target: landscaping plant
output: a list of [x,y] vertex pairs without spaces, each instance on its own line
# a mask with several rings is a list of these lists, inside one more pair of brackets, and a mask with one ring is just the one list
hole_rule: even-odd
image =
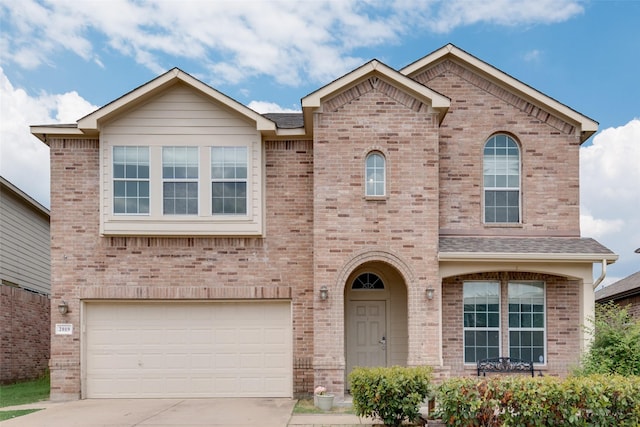
[[357,416],[365,416],[380,420],[387,426],[400,426],[403,421],[416,422],[420,415],[419,411],[421,405],[430,394],[432,389],[431,385],[432,369],[426,366],[416,367],[396,367],[355,368],[349,376],[350,387],[353,398],[353,406]]
[[513,377],[471,378],[455,378],[445,381],[439,389],[437,414],[448,426],[525,427],[570,426],[630,426],[636,427],[640,425],[640,376],[625,377],[617,375],[595,375],[582,377],[571,377],[564,380],[553,377],[535,378]]
[[577,375],[603,374],[640,375],[640,320],[634,320],[625,308],[621,308],[612,302],[596,306],[595,318],[591,319],[591,326],[586,328],[593,336],[593,341],[588,351],[583,358],[581,368],[576,371]]

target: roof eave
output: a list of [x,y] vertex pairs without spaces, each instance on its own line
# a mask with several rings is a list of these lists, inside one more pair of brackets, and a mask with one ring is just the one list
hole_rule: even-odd
[[593,263],[605,261],[609,264],[613,263],[618,259],[618,255],[614,254],[582,253],[507,253],[485,252],[439,252],[438,257],[439,261],[453,261],[460,262],[471,261],[475,262],[480,261],[495,261],[502,260],[528,262],[586,262]]
[[89,134],[77,128],[77,125],[73,124],[73,125],[62,126],[50,125],[34,125],[30,126],[30,133],[39,139],[47,145],[48,145],[48,136],[65,137],[71,137],[75,138],[88,136]]

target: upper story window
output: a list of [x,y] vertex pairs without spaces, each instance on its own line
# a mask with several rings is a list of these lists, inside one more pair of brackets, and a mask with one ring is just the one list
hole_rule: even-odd
[[131,146],[121,147],[113,147],[113,210],[114,214],[136,215],[140,214],[144,215],[149,214],[149,203],[150,199],[149,180],[149,147]]
[[162,154],[163,196],[163,213],[166,215],[198,215],[198,188],[199,168],[198,151],[197,147],[163,147]]
[[262,157],[261,142],[257,140],[249,143],[239,143],[229,142],[215,146],[209,140],[199,145],[170,145],[152,144],[144,146],[124,143],[110,146],[105,142],[103,169],[105,177],[102,184],[103,202],[101,213],[101,233],[107,235],[201,236],[230,235],[262,235]]
[[213,215],[220,214],[234,215],[247,213],[247,147],[235,147],[211,147],[211,154],[212,199],[212,211]]
[[380,152],[373,152],[368,154],[366,158],[365,174],[366,178],[366,196],[385,196],[386,177],[385,158]]
[[491,137],[484,146],[483,168],[484,188],[484,223],[519,223],[521,218],[520,211],[520,148],[513,138],[504,134],[498,134]]

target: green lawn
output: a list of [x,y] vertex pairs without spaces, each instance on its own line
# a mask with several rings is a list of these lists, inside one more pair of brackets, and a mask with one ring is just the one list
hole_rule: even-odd
[[[48,375],[41,378],[36,380],[20,382],[15,384],[7,385],[0,385],[0,408],[31,403],[49,399],[49,394],[50,384]],[[0,411],[0,421],[27,414],[39,410],[37,409],[24,409],[22,410]]]

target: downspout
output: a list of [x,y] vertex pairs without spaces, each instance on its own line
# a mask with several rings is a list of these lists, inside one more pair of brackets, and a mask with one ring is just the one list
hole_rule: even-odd
[[603,259],[601,263],[602,263],[602,267],[600,276],[598,278],[593,285],[593,289],[595,290],[606,276],[606,269],[607,264],[606,259]]

